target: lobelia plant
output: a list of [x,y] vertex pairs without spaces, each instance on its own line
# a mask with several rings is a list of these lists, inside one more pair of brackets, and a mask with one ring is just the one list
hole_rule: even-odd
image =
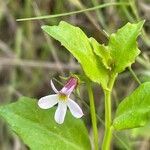
[[58,103],[58,107],[55,114],[55,120],[58,124],[62,124],[64,122],[65,114],[66,116],[67,107],[67,105],[70,110],[70,111],[75,118],[81,118],[83,115],[83,113],[81,109],[78,105],[77,103],[76,103],[71,99],[69,97],[72,92],[77,85],[78,79],[74,77],[71,77],[65,86],[59,91],[56,89],[51,79],[51,86],[56,94],[51,95],[47,96],[41,98],[38,102],[39,107],[43,109],[47,109],[52,107]]
[[[134,24],[128,23],[115,33],[111,34],[108,38],[108,45],[100,44],[93,38],[88,38],[80,28],[73,26],[68,23],[61,21],[58,26],[42,26],[42,29],[52,37],[57,40],[76,58],[83,68],[85,75],[84,77],[79,75],[79,79],[87,84],[89,96],[91,117],[94,137],[94,149],[97,150],[101,147],[98,144],[98,135],[95,106],[94,105],[94,99],[92,91],[91,82],[95,82],[101,85],[104,92],[105,98],[105,132],[102,146],[102,150],[109,150],[110,148],[113,131],[129,129],[144,126],[149,119],[150,113],[150,82],[146,82],[141,84],[128,96],[122,100],[117,109],[114,119],[112,119],[111,108],[111,95],[115,81],[119,73],[123,71],[134,63],[136,58],[140,53],[136,40],[141,31],[144,21],[139,22]],[[21,98],[15,103],[0,107],[0,114],[9,124],[11,129],[18,134],[27,145],[33,150],[48,150],[52,149],[65,150],[90,150],[91,146],[85,126],[81,120],[75,118],[81,118],[83,115],[81,108],[72,100],[69,97],[71,93],[77,85],[77,78],[71,77],[67,82],[67,83],[59,92],[55,87],[51,80],[51,85],[56,94],[47,96],[42,98],[38,101],[38,106],[36,100],[26,97]],[[57,104],[58,102],[58,108],[56,109],[51,107]],[[66,115],[67,106],[69,108],[72,116],[68,111]],[[53,119],[54,111],[56,110],[55,116],[55,120]],[[65,122],[64,119],[66,114]]]

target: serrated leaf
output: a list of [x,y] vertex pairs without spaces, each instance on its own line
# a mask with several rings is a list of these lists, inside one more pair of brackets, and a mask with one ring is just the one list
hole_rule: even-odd
[[113,57],[114,68],[114,72],[118,73],[122,72],[125,68],[129,66],[133,63],[134,63],[136,57],[139,55],[140,51],[137,46],[136,39],[139,34],[140,34],[142,27],[144,23],[144,21],[140,21],[139,23],[135,24],[128,23],[120,29],[117,32],[110,35],[109,44],[108,44],[110,51],[112,59]]
[[36,100],[29,98],[25,97],[23,98],[22,98],[18,101],[14,103],[4,106],[0,107],[0,116],[2,116],[9,124],[11,129],[15,132],[21,137],[25,144],[27,144],[31,149],[32,150],[48,150],[52,149],[57,150],[90,150],[91,148],[90,143],[86,129],[83,123],[80,119],[76,119],[72,117],[68,112],[64,123],[65,124],[59,125],[54,121],[54,116],[55,108],[54,108],[47,110],[40,109],[37,104]]
[[46,32],[51,36],[60,42],[68,50],[69,50],[82,66],[85,73],[91,80],[100,84],[105,88],[106,88],[108,80],[108,72],[106,68],[104,66],[101,61],[94,53],[89,40],[88,38],[80,28],[73,26],[63,21],[62,20],[58,26],[42,26],[42,29]]
[[144,126],[146,122],[150,119],[150,82],[146,82],[142,84],[134,91],[134,92],[123,100],[119,105],[117,109],[116,116],[113,122],[113,125],[115,129],[119,130],[133,128],[137,127]]
[[111,69],[111,63],[112,59],[110,55],[110,51],[108,50],[108,46],[103,45],[97,42],[94,38],[90,38],[90,41],[93,48],[93,50],[95,53],[95,54],[99,56],[102,61],[102,62],[107,69]]

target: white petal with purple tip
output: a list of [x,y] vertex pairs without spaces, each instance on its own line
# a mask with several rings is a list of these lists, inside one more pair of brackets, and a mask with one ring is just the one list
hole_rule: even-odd
[[68,106],[70,111],[74,117],[79,118],[80,118],[84,115],[83,114],[82,110],[79,105],[71,99],[69,98],[68,102],[67,103]]
[[58,103],[58,95],[56,94],[51,95],[45,96],[40,99],[39,99],[38,103],[39,107],[43,109],[47,109],[52,107],[56,104]]
[[58,124],[62,124],[64,122],[65,114],[66,116],[67,106],[65,102],[59,102],[58,105],[57,109],[55,113],[55,120]]

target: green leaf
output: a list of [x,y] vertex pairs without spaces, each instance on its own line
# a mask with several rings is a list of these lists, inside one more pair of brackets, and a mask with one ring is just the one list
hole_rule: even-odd
[[150,133],[149,135],[150,131],[150,121],[147,123],[146,124],[144,127],[136,128],[132,129],[131,132],[130,132],[133,138],[140,138],[138,137],[150,138]]
[[106,88],[108,80],[108,71],[104,66],[99,58],[95,54],[93,51],[90,41],[88,38],[80,28],[73,26],[63,21],[62,20],[58,26],[42,26],[42,29],[46,32],[51,36],[60,42],[61,42],[61,44],[69,50],[82,66],[85,73],[91,80],[100,84],[105,88]]
[[70,113],[67,113],[64,124],[60,125],[56,123],[55,124],[54,117],[55,108],[54,108],[47,110],[40,109],[37,104],[36,100],[30,98],[24,97],[18,101],[14,103],[4,106],[0,107],[0,116],[2,116],[9,124],[12,130],[15,132],[21,137],[25,144],[27,144],[31,149],[32,150],[48,150],[52,149],[57,150],[90,150],[91,148],[90,143],[86,129],[83,123],[80,119],[76,119],[72,117]]
[[142,84],[141,84],[134,92],[123,100],[119,105],[117,109],[116,116],[113,122],[113,125],[115,129],[119,130],[132,128],[144,126],[150,118],[150,82],[146,82]]
[[110,51],[112,57],[114,62],[113,61],[114,67],[114,72],[118,73],[122,72],[125,68],[129,66],[133,63],[134,63],[135,59],[139,54],[140,52],[137,46],[136,39],[139,34],[140,34],[142,27],[144,23],[144,21],[140,21],[139,23],[135,24],[128,23],[120,29],[115,33],[111,34],[109,41],[109,44],[108,44]]
[[111,69],[111,63],[112,59],[110,55],[110,51],[108,50],[108,46],[102,45],[95,40],[94,38],[90,38],[91,44],[93,47],[93,49],[96,55],[98,55],[102,61],[102,62],[107,69]]

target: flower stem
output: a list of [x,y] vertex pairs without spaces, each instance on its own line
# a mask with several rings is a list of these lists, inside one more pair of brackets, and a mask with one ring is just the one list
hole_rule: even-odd
[[116,76],[116,74],[112,75],[111,75],[108,85],[108,87],[107,87],[109,90],[104,89],[105,99],[105,132],[102,146],[102,150],[110,150],[110,146],[111,142],[112,134],[113,129],[111,125],[112,121],[111,116],[111,97],[112,87],[113,87]]
[[92,88],[89,82],[87,85],[89,97],[90,103],[90,111],[92,123],[93,132],[94,140],[94,148],[95,146],[94,150],[98,150],[99,149],[98,142],[98,136],[97,121],[95,108],[94,99]]

